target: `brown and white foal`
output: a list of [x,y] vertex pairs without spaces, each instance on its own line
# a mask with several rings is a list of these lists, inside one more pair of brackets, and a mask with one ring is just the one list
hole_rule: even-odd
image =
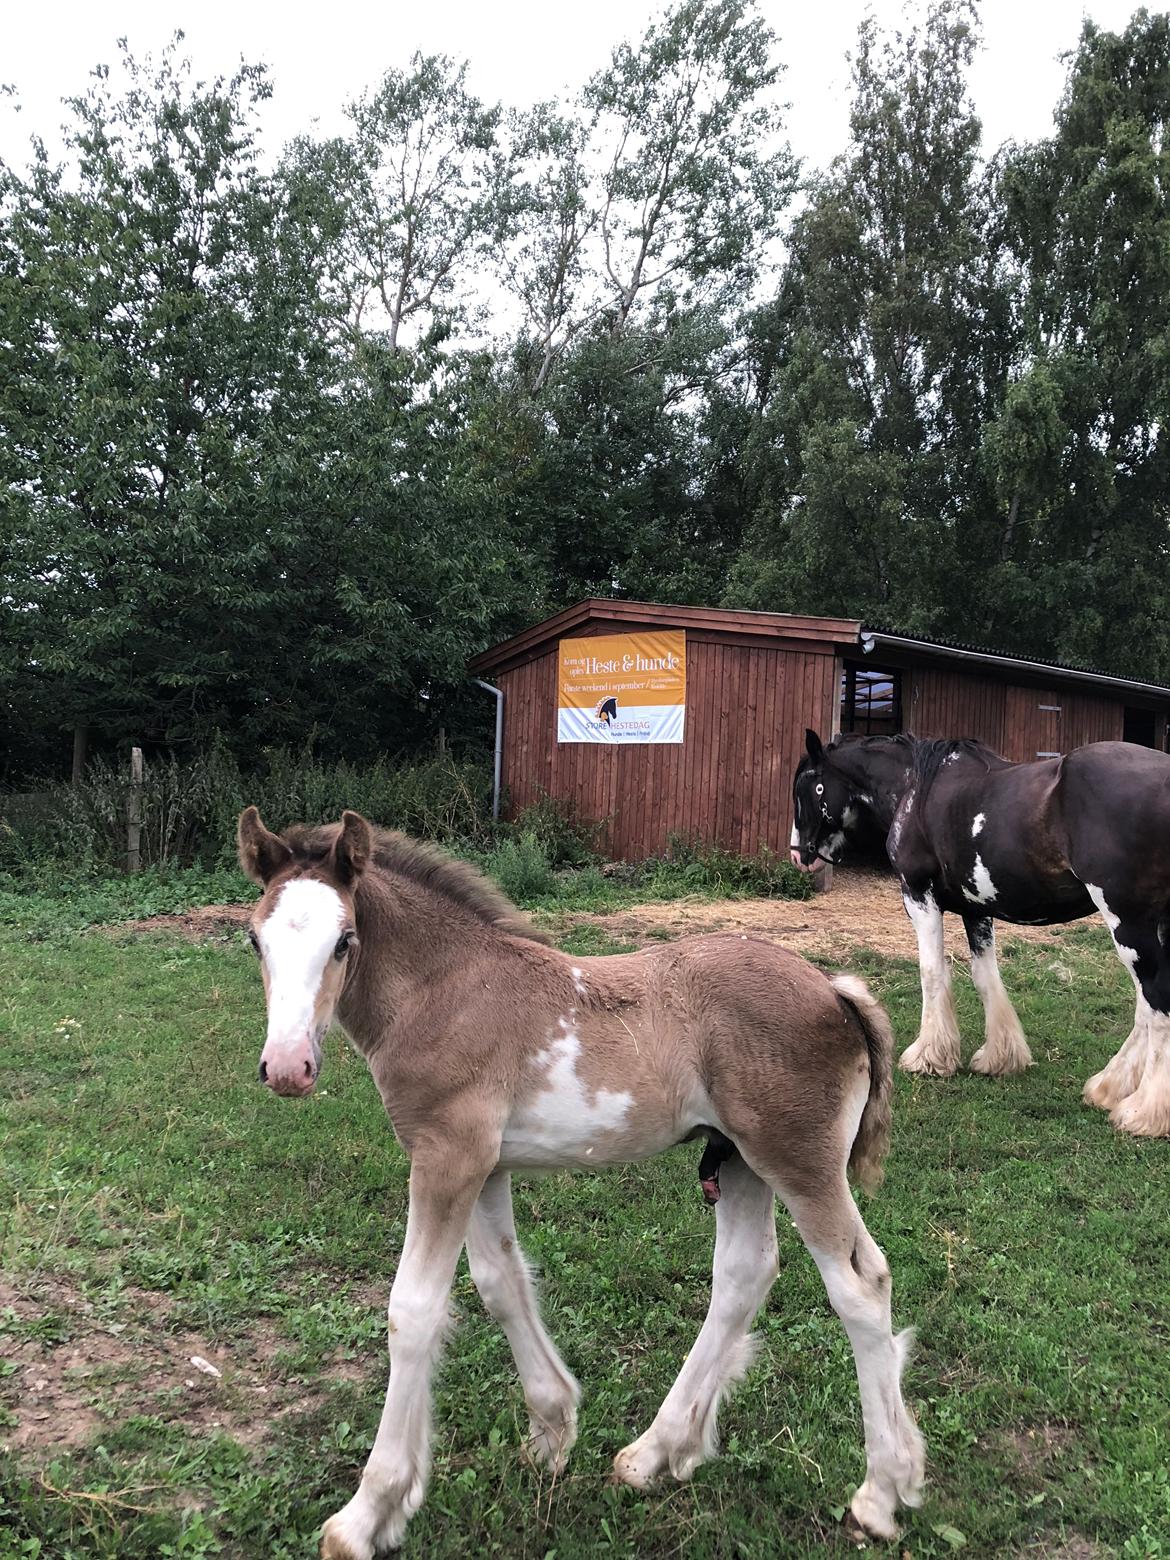
[[682,1480],[716,1450],[719,1397],[751,1361],[749,1327],[779,1270],[773,1199],[780,1196],[815,1260],[854,1349],[865,1428],[867,1476],[851,1502],[854,1518],[873,1535],[894,1536],[896,1507],[919,1500],[924,1450],[899,1386],[909,1335],[890,1331],[890,1273],[848,1190],[847,1172],[876,1185],[889,1138],[892,1038],[884,1013],[859,979],[826,976],[770,942],[731,935],[702,936],[625,955],[575,959],[550,948],[511,904],[474,869],[346,811],[340,824],[273,835],[251,807],[239,818],[239,855],[245,871],[265,890],[251,921],[269,1008],[259,1076],[280,1095],[306,1095],[316,1082],[323,1034],[335,1015],[366,1059],[411,1166],[408,1230],[388,1306],[390,1380],[379,1429],[356,1495],[325,1524],[321,1553],[330,1560],[364,1560],[398,1544],[424,1496],[429,1467],[430,1379],[448,1317],[449,1290],[464,1243],[474,1283],[509,1339],[528,1405],[531,1454],[559,1471],[575,1439],[578,1387],[546,1332],[513,1222],[509,1171],[624,1164],[708,1131],[724,1133],[737,1150],[722,1168],[710,1310],[693,1349],[649,1429],[615,1458],[616,1478],[643,1487],[665,1468]]

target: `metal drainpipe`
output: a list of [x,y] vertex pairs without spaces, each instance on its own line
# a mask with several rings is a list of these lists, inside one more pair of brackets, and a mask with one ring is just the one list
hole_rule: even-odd
[[494,752],[493,791],[492,811],[493,821],[498,821],[500,813],[503,738],[504,702],[504,690],[477,678],[473,678],[475,684],[494,696],[496,700],[495,743]]

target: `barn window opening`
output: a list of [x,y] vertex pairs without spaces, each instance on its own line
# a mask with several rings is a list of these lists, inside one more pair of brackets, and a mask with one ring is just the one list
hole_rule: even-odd
[[901,693],[901,672],[894,670],[846,662],[843,668],[841,691],[841,731],[872,736],[892,735],[902,730]]
[[1152,748],[1156,746],[1156,735],[1155,714],[1153,710],[1125,706],[1123,725],[1123,741]]

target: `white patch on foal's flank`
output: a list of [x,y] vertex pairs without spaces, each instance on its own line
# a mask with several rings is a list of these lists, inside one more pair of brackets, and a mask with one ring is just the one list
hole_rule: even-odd
[[971,903],[984,904],[996,898],[997,891],[989,873],[980,856],[976,854],[972,875],[972,888],[962,885],[963,896]]
[[545,1069],[544,1087],[516,1105],[504,1128],[500,1164],[512,1162],[547,1165],[579,1163],[593,1155],[599,1141],[623,1125],[634,1102],[629,1091],[588,1090],[576,1071],[582,1043],[574,1031],[552,1037],[548,1048],[534,1056],[532,1066]]
[[984,826],[986,819],[985,814],[979,813],[974,817],[971,830],[973,838],[978,836]]
[[580,996],[586,996],[586,988],[583,975],[583,971],[578,967],[574,966],[571,970],[575,991]]
[[283,885],[272,910],[256,930],[268,975],[268,1039],[274,1041],[302,1038],[312,1026],[314,1009],[323,973],[335,947],[345,919],[345,906],[336,891],[317,879],[300,878]]

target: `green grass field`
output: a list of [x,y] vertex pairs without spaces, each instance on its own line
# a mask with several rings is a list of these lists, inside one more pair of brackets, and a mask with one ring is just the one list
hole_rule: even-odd
[[[297,1104],[274,1099],[254,1081],[263,1028],[260,981],[241,937],[205,942],[73,928],[69,918],[9,906],[1,931],[0,1445],[0,1557],[308,1557],[322,1519],[350,1496],[376,1423],[384,1388],[383,1308],[403,1231],[407,1174],[364,1066],[332,1037],[319,1093]],[[907,1387],[928,1442],[930,1493],[891,1555],[1170,1555],[1170,1254],[1167,1200],[1170,1143],[1125,1140],[1080,1103],[1080,1086],[1129,1029],[1131,985],[1100,934],[1074,931],[1051,947],[1019,947],[1002,962],[1040,1064],[1019,1080],[899,1081],[888,1182],[865,1213],[894,1270],[895,1323],[920,1329]],[[428,1502],[408,1533],[408,1556],[768,1558],[852,1548],[838,1518],[862,1472],[860,1416],[849,1348],[807,1256],[781,1213],[782,1274],[760,1319],[761,1359],[723,1414],[724,1453],[685,1486],[664,1485],[647,1496],[606,1483],[612,1456],[651,1419],[699,1326],[707,1303],[713,1219],[700,1200],[694,1146],[648,1166],[597,1176],[516,1180],[517,1222],[541,1278],[548,1324],[584,1388],[580,1438],[569,1471],[555,1484],[520,1461],[523,1404],[506,1346],[461,1269],[454,1294],[459,1318],[438,1381],[434,1472]],[[915,1029],[918,980],[913,966],[841,950],[888,1001],[901,1045]],[[980,1026],[969,981],[958,978],[961,1018],[972,1046]],[[219,1380],[190,1364],[192,1354],[214,1361]]]

